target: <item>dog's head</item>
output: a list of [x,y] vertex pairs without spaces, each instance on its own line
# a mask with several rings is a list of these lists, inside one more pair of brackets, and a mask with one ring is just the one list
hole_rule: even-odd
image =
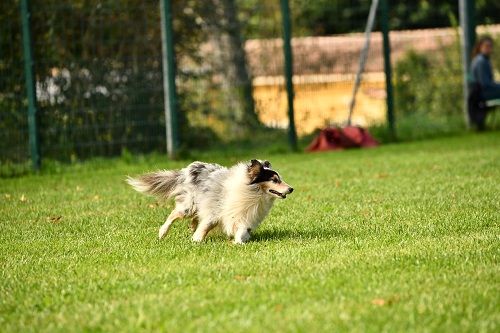
[[251,185],[255,184],[259,186],[263,192],[271,196],[280,198],[285,199],[287,194],[293,193],[293,188],[282,180],[280,176],[276,171],[272,170],[271,164],[267,161],[254,160],[250,160],[250,164],[248,164],[248,173]]

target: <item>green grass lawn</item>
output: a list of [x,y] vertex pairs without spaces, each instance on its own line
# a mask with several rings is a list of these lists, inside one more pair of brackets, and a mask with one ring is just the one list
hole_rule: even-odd
[[176,332],[199,331],[238,332],[294,331],[423,332],[498,332],[500,321],[499,211],[500,207],[500,131],[483,134],[384,146],[376,149],[314,154],[268,154],[263,156],[215,157],[204,156],[205,160],[230,165],[239,159],[266,158],[296,190],[293,194],[277,203],[250,243],[242,246],[233,245],[221,235],[212,235],[202,244],[192,244],[187,221],[176,222],[164,241],[157,241],[157,231],[173,204],[160,204],[131,190],[124,182],[125,175],[132,175],[159,168],[179,168],[191,161],[170,162],[158,157],[138,158],[93,162],[35,175],[0,180],[0,282],[0,327],[2,332],[93,331],[120,332],[155,331]]

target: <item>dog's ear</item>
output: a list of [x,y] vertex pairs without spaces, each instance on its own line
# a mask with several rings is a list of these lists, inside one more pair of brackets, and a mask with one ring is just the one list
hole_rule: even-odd
[[265,160],[263,163],[263,167],[267,169],[272,169],[271,163],[269,161]]
[[253,184],[254,182],[258,177],[262,169],[262,165],[260,162],[260,161],[253,159],[248,167],[248,173],[250,180],[250,184]]
[[260,161],[256,159],[252,159],[250,162],[250,167],[256,166],[257,165],[261,165],[261,162]]

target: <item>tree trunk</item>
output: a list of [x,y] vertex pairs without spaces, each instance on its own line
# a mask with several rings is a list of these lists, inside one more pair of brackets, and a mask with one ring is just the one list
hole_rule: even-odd
[[234,127],[235,132],[241,133],[248,129],[255,128],[259,123],[255,108],[252,92],[252,81],[248,70],[240,23],[237,16],[238,13],[235,0],[212,0],[216,11],[214,26],[215,28],[215,34],[211,40],[216,44],[215,48],[218,49],[218,58],[217,70],[222,72],[222,87],[225,97],[225,103],[229,108],[236,126]]

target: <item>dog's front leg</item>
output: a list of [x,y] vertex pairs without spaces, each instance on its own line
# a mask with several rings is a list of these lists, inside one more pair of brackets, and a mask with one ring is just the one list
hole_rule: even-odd
[[241,226],[237,228],[234,238],[234,243],[237,244],[242,244],[246,242],[250,239],[251,235],[250,236],[251,229],[246,227],[247,226]]

